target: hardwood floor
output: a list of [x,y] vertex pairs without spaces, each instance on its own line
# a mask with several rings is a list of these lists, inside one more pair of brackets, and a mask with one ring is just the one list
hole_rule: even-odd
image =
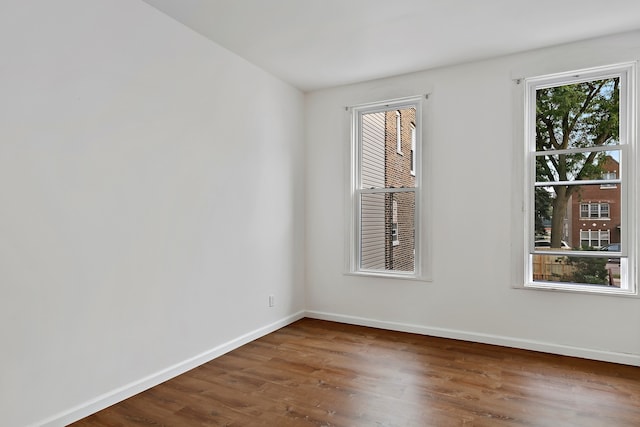
[[341,324],[310,319],[303,319],[151,389],[75,423],[73,427],[94,426],[429,426],[590,426],[604,427],[640,425],[640,368],[481,344]]

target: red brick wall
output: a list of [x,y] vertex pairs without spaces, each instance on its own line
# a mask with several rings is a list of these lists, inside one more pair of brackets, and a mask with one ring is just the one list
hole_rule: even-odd
[[[415,225],[414,221],[415,201],[412,193],[396,193],[387,198],[385,206],[387,210],[387,240],[385,245],[386,253],[386,268],[391,270],[404,271],[414,271]],[[385,129],[385,164],[386,188],[415,187],[415,178],[411,173],[411,130],[415,123],[415,109],[400,109],[401,139],[401,154],[397,152],[397,141],[396,110],[386,112]],[[392,242],[392,202],[394,198],[398,204],[398,231],[399,245],[393,246]]]
[[[573,247],[580,247],[580,230],[610,230],[610,243],[616,243],[620,242],[620,232],[617,228],[621,225],[620,186],[619,184],[612,188],[601,188],[601,185],[588,185],[582,186],[579,192],[572,197],[571,210],[571,235],[569,244]],[[580,218],[580,207],[582,203],[609,203],[609,219],[589,218]],[[608,172],[615,172],[619,176],[619,166],[618,162],[609,157],[603,166],[604,170]]]

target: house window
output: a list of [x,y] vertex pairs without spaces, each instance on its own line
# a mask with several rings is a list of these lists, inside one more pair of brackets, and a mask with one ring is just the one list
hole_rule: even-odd
[[[633,177],[637,168],[636,143],[632,138],[634,126],[633,85],[635,78],[635,64],[620,65],[525,79],[526,203],[525,215],[526,247],[524,287],[632,295],[636,295],[634,257],[628,256],[636,252],[637,244],[634,204],[629,202],[629,196],[636,191]],[[614,241],[610,230],[594,228],[582,228],[583,225],[596,226],[595,220],[604,219],[617,223]],[[543,248],[534,246],[536,233],[540,232],[542,223],[550,237],[550,247]],[[567,236],[573,236],[568,248],[563,247],[562,240]],[[579,218],[570,215],[573,206],[578,205]],[[620,260],[612,264],[611,259]]]
[[[617,173],[615,172],[607,172],[603,173],[603,180],[608,181],[615,181],[617,178]],[[617,188],[617,185],[614,183],[609,183],[605,184],[601,184],[600,188],[602,189],[611,188]]]
[[580,215],[581,218],[589,218],[590,216],[590,205],[587,203],[583,203],[585,204],[581,204],[581,208]]
[[[388,276],[418,279],[422,278],[420,232],[420,194],[419,190],[420,164],[419,158],[420,148],[419,132],[421,119],[421,98],[410,98],[401,100],[352,108],[352,186],[351,227],[350,238],[351,254],[350,273]],[[397,155],[401,120],[406,120],[407,125],[415,122],[416,130],[415,153],[413,163],[406,157]]]
[[415,124],[412,123],[411,128],[411,150],[410,157],[411,169],[410,173],[415,176],[416,162],[415,154],[416,146],[416,131]]
[[402,147],[402,131],[401,133],[402,128],[401,124],[402,118],[401,111],[397,110],[395,114],[396,114],[396,150],[398,154],[403,154]]
[[392,245],[397,247],[400,243],[398,233],[398,205],[397,200],[393,200],[392,203]]
[[580,218],[584,219],[588,219],[590,218],[594,219],[609,218],[609,203],[582,203],[580,211]]
[[610,234],[609,230],[580,230],[580,247],[584,249],[588,249],[599,248],[606,245],[610,244]]

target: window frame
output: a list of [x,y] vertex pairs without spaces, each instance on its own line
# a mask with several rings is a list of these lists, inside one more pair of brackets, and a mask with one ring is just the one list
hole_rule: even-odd
[[[347,237],[348,258],[346,274],[363,276],[427,281],[431,279],[426,275],[429,264],[427,255],[429,246],[424,236],[427,225],[426,213],[423,204],[425,199],[422,182],[422,154],[423,150],[422,143],[423,102],[426,96],[413,96],[353,106],[346,108],[350,115],[350,160],[349,164],[350,180],[348,195],[348,201],[349,231]],[[361,189],[362,143],[362,115],[371,113],[395,111],[411,107],[416,108],[415,116],[416,138],[414,187],[399,188]],[[392,194],[401,193],[414,193],[414,271],[365,269],[361,267],[361,256],[362,252],[360,226],[361,210],[359,201],[362,194],[370,194],[375,192]],[[396,113],[396,129],[398,116]]]
[[[602,220],[610,220],[610,203],[606,202],[580,202],[580,219],[585,220],[591,219]],[[592,216],[594,206],[597,214],[596,216]],[[583,214],[586,210],[587,216],[583,216]],[[605,210],[606,212],[606,216],[602,215]],[[584,207],[588,207],[585,211]],[[603,208],[606,206],[606,209]]]
[[[587,241],[588,242],[586,246],[595,247],[600,247],[611,244],[610,240],[611,236],[610,230],[606,230],[598,229],[594,230],[589,228],[590,229],[579,229],[579,235],[581,246],[583,241]],[[606,243],[602,243],[604,239],[602,237],[606,235]],[[588,238],[584,239],[583,237],[585,232]],[[591,242],[597,242],[597,245],[592,245]],[[597,235],[597,238],[592,237]],[[605,257],[609,257],[608,255]]]
[[[636,62],[629,62],[615,65],[577,70],[515,80],[518,84],[523,83],[524,117],[523,127],[524,133],[524,179],[523,230],[524,234],[523,281],[515,287],[529,289],[563,291],[605,295],[638,296],[636,255],[638,247],[637,228],[637,202],[638,188],[635,182],[638,173],[639,161],[636,137],[636,113],[637,109]],[[604,255],[600,253],[589,254],[582,251],[545,251],[543,254],[569,256],[621,257],[621,288],[574,283],[533,281],[533,256],[541,253],[534,248],[535,235],[533,231],[535,205],[534,190],[536,186],[535,165],[537,151],[535,142],[536,132],[536,90],[546,88],[615,77],[620,77],[620,135],[615,150],[621,152],[620,174],[614,179],[592,180],[580,181],[580,185],[598,184],[605,185],[621,185],[621,226],[625,231],[620,235],[621,251]],[[582,149],[563,150],[564,152],[587,151],[610,151],[611,146],[598,146]]]
[[399,108],[395,113],[396,138],[396,150],[397,154],[403,155],[404,154],[402,150],[402,125],[401,127],[402,116]]
[[411,158],[410,157],[411,168],[410,173],[414,176],[417,174],[415,173],[416,167],[416,124],[412,123],[410,128],[411,136],[411,154],[410,152]]
[[[392,219],[391,238],[393,246],[397,246],[400,244],[399,237],[398,209],[398,204],[396,199],[392,199]],[[415,259],[414,262],[415,264]]]

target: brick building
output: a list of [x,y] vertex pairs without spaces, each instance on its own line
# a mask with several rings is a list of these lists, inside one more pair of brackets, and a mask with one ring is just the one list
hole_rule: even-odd
[[[598,248],[607,244],[620,242],[621,196],[620,184],[596,184],[582,186],[579,192],[571,198],[568,220],[568,233],[571,246],[576,248],[581,247],[587,247]],[[603,178],[612,179],[619,177],[619,163],[613,158],[608,155],[602,165],[604,171]]]
[[[385,187],[390,188],[415,187],[414,163],[415,137],[415,108],[385,112]],[[392,270],[410,271],[414,270],[415,225],[414,221],[415,201],[413,193],[392,193],[386,201],[386,222],[387,226],[385,250],[385,269]]]

